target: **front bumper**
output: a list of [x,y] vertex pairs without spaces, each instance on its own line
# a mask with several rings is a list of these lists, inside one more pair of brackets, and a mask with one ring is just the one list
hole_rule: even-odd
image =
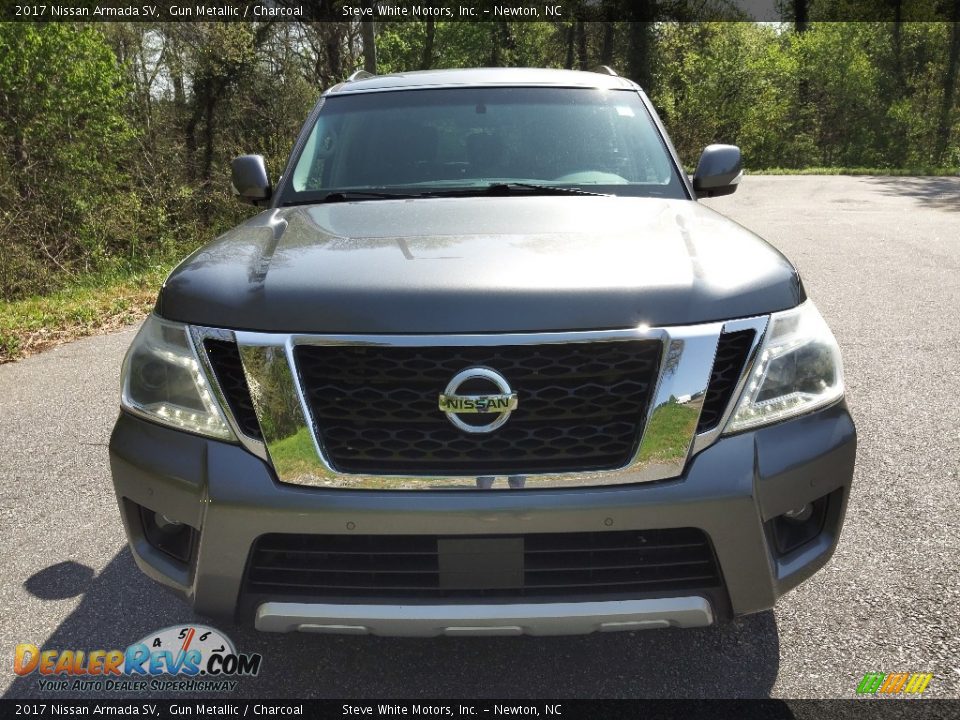
[[[857,434],[844,402],[783,423],[723,438],[690,460],[682,477],[658,482],[605,487],[391,492],[311,488],[280,484],[267,464],[240,447],[171,430],[122,413],[109,443],[113,478],[131,550],[141,570],[186,598],[200,614],[251,621],[262,630],[428,635],[445,634],[570,634],[600,630],[709,624],[718,619],[764,610],[826,563],[838,542],[853,473]],[[243,590],[247,564],[255,539],[269,533],[473,536],[504,536],[546,533],[658,529],[696,527],[709,536],[723,580],[721,589],[616,599],[578,598],[576,602],[459,602],[447,604],[355,602],[337,604],[290,602],[290,598],[251,598]],[[141,507],[196,529],[188,561],[182,563],[156,547],[145,531]],[[801,545],[781,553],[774,536],[780,515],[822,498],[826,507],[817,533]]]

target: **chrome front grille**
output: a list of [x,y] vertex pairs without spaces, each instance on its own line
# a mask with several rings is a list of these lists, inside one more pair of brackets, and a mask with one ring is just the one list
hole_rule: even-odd
[[[584,332],[498,335],[354,336],[276,334],[193,327],[194,340],[243,446],[271,464],[280,482],[306,486],[379,490],[526,488],[625,484],[681,477],[689,457],[715,442],[749,371],[767,324],[766,317],[680,327]],[[437,406],[446,383],[466,368],[492,368],[507,379],[519,402],[505,422],[486,434],[463,433]]]

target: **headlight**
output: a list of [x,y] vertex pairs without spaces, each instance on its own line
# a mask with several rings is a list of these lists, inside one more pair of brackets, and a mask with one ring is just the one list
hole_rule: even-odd
[[729,433],[775,422],[810,411],[834,402],[843,396],[844,388],[841,356],[836,340],[812,301],[808,301],[796,308],[772,315],[760,353],[735,410],[724,431]]
[[227,423],[202,373],[185,325],[167,321],[151,315],[141,328],[128,351],[123,363],[121,404],[125,409],[159,423],[219,439],[234,439],[234,435]]

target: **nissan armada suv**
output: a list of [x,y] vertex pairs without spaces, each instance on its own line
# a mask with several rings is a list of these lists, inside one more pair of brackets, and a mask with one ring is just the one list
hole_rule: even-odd
[[303,127],[282,177],[272,186],[260,155],[241,156],[232,163],[234,191],[263,211],[191,255],[170,274],[124,361],[121,410],[110,444],[113,479],[132,553],[142,571],[185,597],[200,614],[252,623],[259,630],[401,635],[562,634],[708,624],[763,610],[826,563],[838,543],[853,472],[857,434],[846,405],[839,347],[790,262],[764,241],[697,201],[734,192],[741,177],[740,152],[731,145],[709,145],[690,180],[649,100],[637,85],[612,73],[521,69],[478,69],[354,76],[324,93]]

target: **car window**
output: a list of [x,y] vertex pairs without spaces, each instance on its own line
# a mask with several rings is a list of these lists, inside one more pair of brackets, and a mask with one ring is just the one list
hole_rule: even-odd
[[377,92],[328,96],[296,163],[284,201],[301,201],[305,197],[346,189],[405,188],[416,191],[485,185],[500,181],[548,184],[619,194],[686,197],[663,141],[636,92],[575,88],[531,88],[483,87]]

